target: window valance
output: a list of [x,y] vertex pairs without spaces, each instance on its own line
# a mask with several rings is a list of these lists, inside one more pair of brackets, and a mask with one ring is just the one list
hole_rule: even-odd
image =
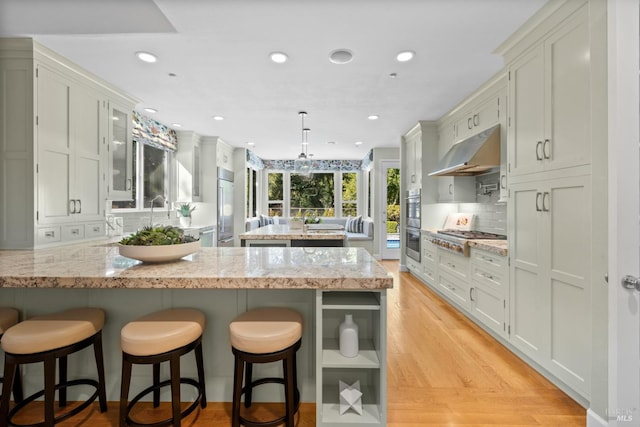
[[160,123],[133,110],[133,140],[136,142],[146,144],[162,150],[174,152],[177,150],[177,135],[175,131]]

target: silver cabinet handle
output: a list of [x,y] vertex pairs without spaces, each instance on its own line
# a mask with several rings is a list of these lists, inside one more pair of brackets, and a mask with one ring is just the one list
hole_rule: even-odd
[[543,203],[542,204],[542,210],[545,212],[549,212],[550,209],[547,202],[550,200],[550,194],[549,192],[545,192],[543,195],[543,200],[542,198]]
[[132,189],[132,180],[133,179],[129,178],[126,180],[125,189],[127,191]]
[[621,282],[623,287],[627,289],[635,289],[639,291],[640,291],[640,278],[632,276],[633,275],[627,275],[623,277]]
[[474,114],[473,118],[473,122],[474,126],[478,126],[479,124],[479,112],[478,114]]
[[472,294],[474,288],[470,288],[469,291],[469,297],[471,301],[474,301],[473,294],[473,292]]
[[100,231],[100,227],[98,226],[94,226],[93,229],[94,232],[98,232]]
[[76,213],[76,202],[74,199],[70,199],[68,203],[68,207],[69,211],[71,214]]
[[453,195],[453,184],[449,184],[448,191],[449,191],[449,195]]
[[541,153],[540,149],[543,148],[543,141],[537,141],[536,146],[536,150],[535,148],[536,154],[536,159],[539,161],[543,160],[543,154],[545,153]]
[[500,185],[501,189],[506,189],[506,174],[502,174],[500,178]]
[[536,211],[538,212],[542,212],[542,208],[540,206],[540,199],[542,195],[543,194],[539,192],[537,193],[536,194]]
[[482,276],[490,280],[494,280],[494,277],[492,275],[485,273],[481,273]]
[[545,139],[543,145],[543,155],[544,159],[550,159],[550,153],[548,149],[547,149],[550,145],[550,139]]
[[45,232],[45,237],[50,238],[54,238],[55,236],[55,232],[53,231],[49,231]]
[[80,234],[79,233],[79,229],[72,229],[71,232],[71,234],[76,235]]
[[468,129],[472,129],[473,125],[473,119],[474,118],[470,117],[468,119]]
[[75,213],[81,214],[82,210],[81,200],[79,199],[75,200],[77,201],[78,205],[79,206],[77,212]]

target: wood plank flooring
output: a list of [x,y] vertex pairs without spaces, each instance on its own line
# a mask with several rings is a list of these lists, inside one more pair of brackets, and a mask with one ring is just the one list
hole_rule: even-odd
[[[491,337],[450,306],[408,273],[398,273],[398,261],[384,261],[383,265],[394,274],[394,289],[388,291],[388,427],[430,426],[586,426],[586,410],[520,360]],[[205,410],[197,410],[182,422],[184,427],[203,427],[230,426],[230,403],[209,402]],[[118,402],[110,402],[108,412],[101,415],[96,407],[58,425],[62,427],[104,427],[117,425]],[[315,426],[315,404],[302,404],[295,424],[299,427]],[[37,422],[42,406],[36,403],[15,421]],[[259,409],[266,413],[277,411],[280,405],[272,405]],[[160,410],[166,415],[169,410],[169,404],[162,404]],[[147,403],[140,411],[152,410]]]

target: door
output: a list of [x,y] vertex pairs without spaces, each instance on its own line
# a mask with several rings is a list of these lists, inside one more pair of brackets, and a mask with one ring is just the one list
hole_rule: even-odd
[[398,161],[382,161],[382,173],[381,180],[383,180],[380,193],[381,207],[380,205],[381,231],[379,234],[380,238],[381,251],[380,252],[382,259],[400,259],[400,205],[401,201],[400,188],[400,166]]
[[609,216],[609,400],[608,418],[610,426],[620,426],[639,425],[640,417],[640,300],[638,291],[624,288],[620,283],[625,275],[640,276],[640,242],[639,133],[640,117],[639,106],[640,94],[638,81],[639,65],[639,17],[640,9],[638,1],[622,1],[610,0],[608,4],[609,98],[609,158],[608,162]]

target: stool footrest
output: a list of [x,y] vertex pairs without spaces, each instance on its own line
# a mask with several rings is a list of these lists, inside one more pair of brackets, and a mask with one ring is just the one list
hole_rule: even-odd
[[[164,420],[153,423],[138,423],[128,415],[133,408],[140,400],[144,396],[156,390],[158,390],[171,384],[171,379],[160,382],[156,385],[152,385],[144,389],[133,398],[127,406],[127,413],[126,418],[127,426],[132,427],[160,427],[173,425],[173,419],[169,418]],[[202,397],[203,397],[200,385],[196,380],[189,378],[180,378],[180,383],[190,385],[194,387],[198,390],[198,395],[194,401],[185,409],[181,413],[181,418],[186,417],[194,411],[198,405],[202,404],[202,408],[206,407],[206,401],[203,401]]]
[[[98,381],[90,379],[77,379],[54,385],[56,390],[65,389],[69,387],[80,385],[88,385],[95,388],[95,392],[86,400],[79,405],[59,416],[54,418],[54,423],[56,424],[65,420],[81,412],[95,401],[99,394],[99,385]],[[25,406],[39,398],[44,396],[45,390],[43,389],[27,397],[10,410],[8,416],[8,426],[21,427],[43,427],[47,424],[44,421],[36,424],[17,424],[12,422],[12,418]]]

